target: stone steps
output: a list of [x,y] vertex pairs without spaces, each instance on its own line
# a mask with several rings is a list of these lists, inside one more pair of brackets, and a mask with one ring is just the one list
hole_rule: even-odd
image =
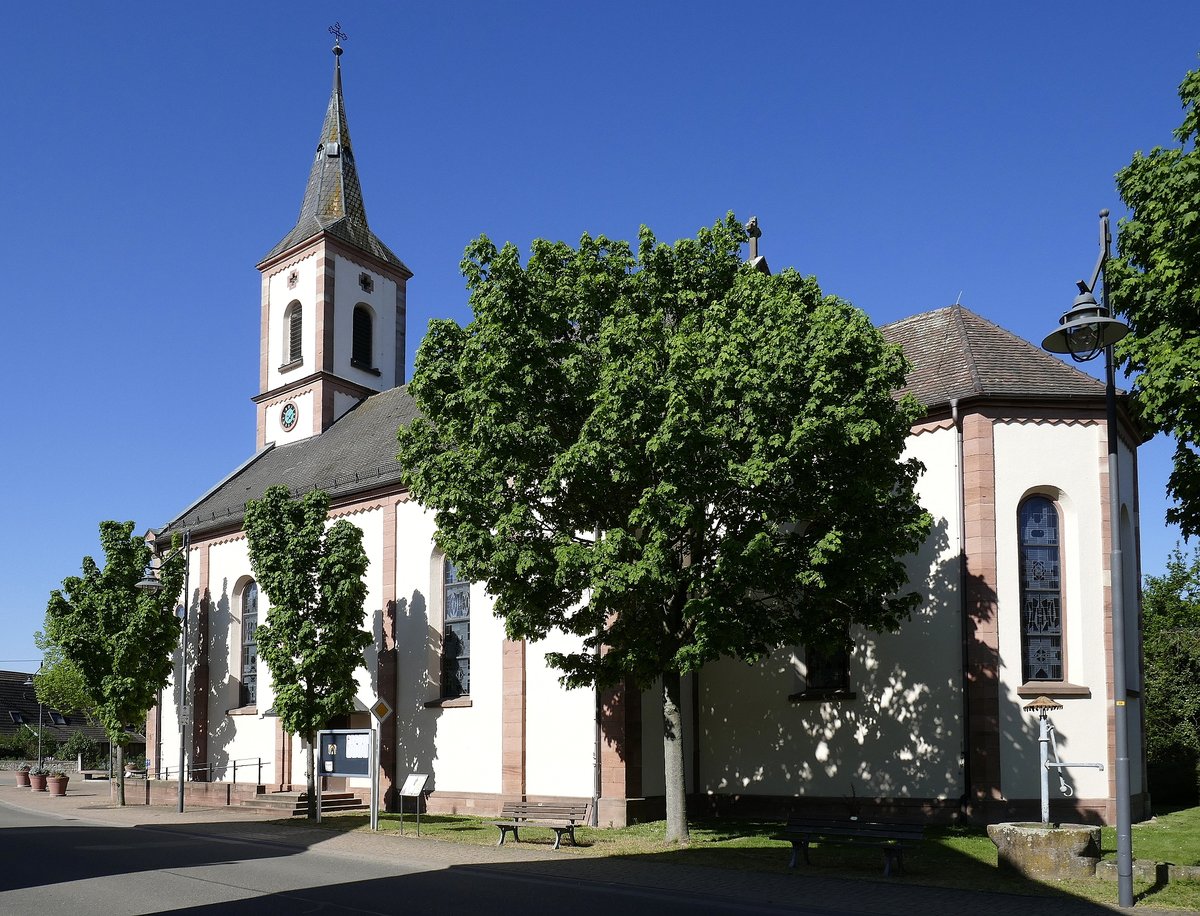
[[[307,815],[307,792],[275,792],[256,796],[253,800],[244,800],[240,802],[240,807],[260,812],[277,814],[282,817]],[[321,797],[322,813],[338,813],[348,811],[368,811],[368,805],[354,792],[322,792]]]

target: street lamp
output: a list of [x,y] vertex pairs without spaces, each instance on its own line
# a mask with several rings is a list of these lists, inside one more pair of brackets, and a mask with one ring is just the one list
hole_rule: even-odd
[[1059,329],[1045,338],[1042,347],[1052,353],[1069,354],[1075,362],[1089,361],[1104,351],[1106,364],[1106,404],[1111,552],[1110,556],[1114,708],[1116,768],[1116,790],[1119,906],[1133,906],[1131,823],[1127,715],[1125,631],[1121,543],[1120,539],[1117,417],[1112,346],[1129,333],[1129,326],[1111,316],[1104,303],[1107,298],[1106,281],[1101,286],[1101,300],[1097,301],[1094,294],[1098,281],[1106,280],[1105,267],[1110,254],[1109,210],[1100,210],[1100,253],[1090,284],[1078,281],[1079,293],[1071,309],[1061,317]]
[[[162,563],[167,563],[181,553],[184,553],[184,603],[180,606],[178,612],[182,619],[182,626],[180,660],[180,690],[178,708],[179,743],[178,802],[178,812],[184,812],[186,746],[187,676],[188,616],[188,605],[190,601],[190,559],[187,554],[190,544],[190,533],[184,530],[182,545],[162,559]],[[137,588],[153,593],[160,591],[162,586],[153,569],[148,567],[142,579],[135,584]]]
[[[39,696],[38,699],[39,710],[38,725],[38,750],[37,754],[38,762],[38,770],[40,771],[42,767],[42,740],[43,718],[43,705]],[[23,685],[27,687],[34,687],[34,682],[33,678],[36,674],[40,674],[44,666],[44,662],[41,662],[35,675],[29,675]],[[35,687],[35,696],[37,696],[36,691]]]

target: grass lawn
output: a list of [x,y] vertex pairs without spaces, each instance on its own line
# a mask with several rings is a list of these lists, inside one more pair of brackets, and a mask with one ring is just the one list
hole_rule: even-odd
[[[699,819],[691,823],[691,843],[683,848],[664,842],[665,823],[651,822],[618,829],[578,829],[579,848],[564,845],[559,852],[570,856],[648,856],[657,861],[786,874],[790,846],[770,838],[780,830],[779,822],[726,819]],[[1087,879],[1041,883],[998,872],[996,850],[983,828],[927,828],[925,842],[905,853],[906,875],[891,879],[916,884],[1042,896],[1070,895],[1115,905],[1117,897],[1115,880]],[[1134,857],[1176,864],[1200,864],[1200,807],[1164,815],[1133,828]],[[813,869],[823,876],[878,881],[882,879],[882,857],[877,849],[814,846],[810,854]],[[421,819],[421,837],[437,841],[494,846],[499,834],[489,818],[424,814]],[[1134,881],[1135,901],[1146,906],[1200,911],[1200,882],[1175,882],[1160,886]],[[325,815],[321,826],[335,830],[369,831],[369,820],[365,814]],[[554,842],[552,831],[532,829],[521,842],[548,847]],[[1105,827],[1101,834],[1104,858],[1116,859],[1115,829]],[[380,813],[380,833],[399,833],[399,815]],[[415,818],[410,813],[404,817],[405,834],[415,834]]]

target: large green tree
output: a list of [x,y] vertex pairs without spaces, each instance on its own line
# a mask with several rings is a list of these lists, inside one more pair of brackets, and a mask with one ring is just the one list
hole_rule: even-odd
[[[1187,557],[1177,547],[1169,559],[1164,576],[1146,576],[1143,596],[1147,755],[1153,763],[1171,764],[1186,758],[1200,765],[1200,549]],[[1200,786],[1199,767],[1195,776]]]
[[180,554],[163,564],[159,573],[162,589],[155,593],[136,588],[151,560],[152,552],[142,539],[133,535],[134,522],[105,521],[100,524],[100,542],[106,559],[102,569],[89,555],[82,560],[82,575],[64,578],[62,589],[52,592],[47,608],[44,635],[48,643],[58,647],[80,678],[82,689],[117,752],[118,803],[124,805],[124,747],[131,738],[126,726],[143,726],[148,712],[171,677],[173,651],[179,642],[179,622],[174,613],[183,585],[185,558]]
[[468,578],[485,581],[510,638],[541,639],[554,629],[581,637],[579,651],[549,655],[569,686],[631,682],[644,689],[661,680],[669,840],[686,840],[680,677],[723,655],[754,661],[785,643],[844,644],[849,623],[893,629],[917,606],[900,559],[926,537],[930,521],[913,494],[920,465],[901,456],[918,404],[892,395],[904,382],[906,363],[898,348],[887,345],[865,315],[792,270],[768,277],[740,260],[746,230],[731,216],[669,247],[643,228],[636,257],[627,243],[584,236],[578,247],[538,240],[525,267],[512,244],[498,249],[485,237],[469,246],[462,265],[475,318],[464,328],[451,321],[432,321],[409,386],[423,416],[399,432],[399,457],[414,495],[436,512],[438,542]]
[[316,734],[331,718],[353,712],[357,685],[354,671],[364,664],[362,651],[371,641],[371,635],[362,629],[368,560],[362,545],[362,530],[342,519],[325,530],[330,498],[322,491],[313,491],[295,500],[284,485],[268,487],[261,499],[248,503],[245,520],[252,569],[270,604],[267,620],[256,628],[256,646],[270,673],[274,695],[273,706],[285,729],[305,739],[309,818],[315,818],[316,780],[314,749]]
[[1130,321],[1133,332],[1115,348],[1125,370],[1136,374],[1133,384],[1134,402],[1141,419],[1151,431],[1168,433],[1175,438],[1174,466],[1167,488],[1175,503],[1167,512],[1168,521],[1178,523],[1186,537],[1200,533],[1200,282],[1200,150],[1196,146],[1200,121],[1200,70],[1189,72],[1178,89],[1186,115],[1174,135],[1180,146],[1136,153],[1129,165],[1117,174],[1117,186],[1131,216],[1121,221],[1118,238],[1118,257],[1109,263],[1106,277],[1113,306]]

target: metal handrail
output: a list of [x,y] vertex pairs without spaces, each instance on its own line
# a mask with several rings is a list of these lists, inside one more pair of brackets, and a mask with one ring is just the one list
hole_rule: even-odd
[[[249,757],[232,760],[223,764],[204,763],[191,765],[185,772],[185,781],[193,781],[198,774],[206,774],[209,778],[202,781],[218,781],[210,777],[219,774],[222,778],[227,774],[231,775],[230,782],[237,784],[239,764],[245,769],[253,769],[256,773],[256,784],[262,785],[262,773],[264,767],[270,768],[273,763],[260,757],[253,758]],[[178,778],[179,770],[177,766],[174,770],[174,777],[170,767],[163,767],[157,778],[168,780]]]

